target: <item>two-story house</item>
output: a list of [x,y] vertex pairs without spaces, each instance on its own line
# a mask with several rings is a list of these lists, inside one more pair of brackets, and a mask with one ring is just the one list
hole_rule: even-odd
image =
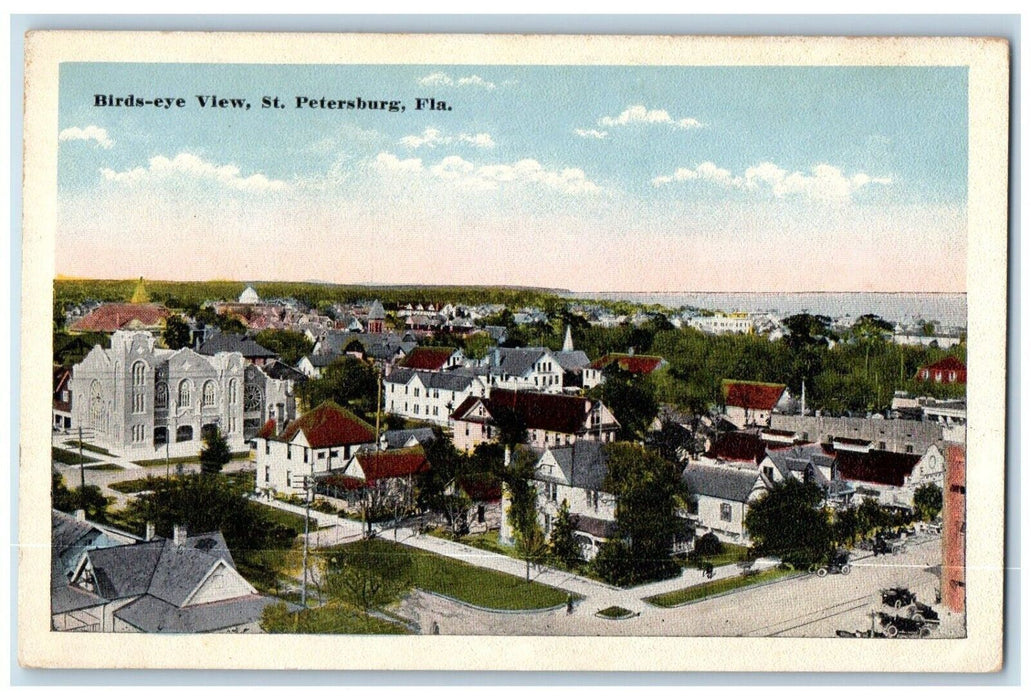
[[507,389],[558,393],[562,391],[565,369],[553,351],[544,347],[520,348],[511,348],[493,347],[481,364],[487,368],[491,387]]
[[751,543],[744,523],[749,505],[767,491],[767,484],[761,472],[751,463],[724,464],[692,462],[683,472],[682,477],[685,486],[692,495],[692,502],[686,517],[694,525],[696,537],[711,532],[723,541],[747,546]]
[[457,371],[427,371],[404,368],[397,368],[384,379],[383,405],[387,412],[410,419],[425,421],[446,427],[450,426],[450,417],[455,409],[470,398],[487,396],[488,387],[483,378],[471,372]]

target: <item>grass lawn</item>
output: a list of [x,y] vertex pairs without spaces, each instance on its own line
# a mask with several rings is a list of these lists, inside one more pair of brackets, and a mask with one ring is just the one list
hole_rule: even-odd
[[717,567],[739,562],[747,559],[748,549],[743,546],[730,543],[723,543],[723,551],[721,554],[703,557],[696,561],[688,561],[685,565],[689,567],[700,568],[703,562],[708,562]]
[[623,619],[633,615],[632,611],[619,606],[610,606],[610,607],[600,610],[595,614],[608,619]]
[[[200,462],[199,454],[195,456],[185,457],[170,458],[167,463],[172,465],[173,468],[175,464],[195,464]],[[166,459],[162,458],[157,459],[141,460],[133,460],[134,463],[142,467],[159,466],[164,466],[166,463]],[[231,459],[236,460],[250,457],[250,451],[231,453]]]
[[527,582],[524,578],[477,567],[458,561],[382,539],[376,539],[375,546],[397,554],[406,554],[413,559],[412,585],[421,589],[442,594],[480,607],[507,610],[528,610],[546,608],[566,603],[568,592],[533,582]]
[[402,625],[379,618],[365,615],[361,612],[341,605],[331,604],[317,608],[313,608],[292,613],[281,610],[275,610],[263,618],[263,629],[270,633],[337,634],[410,634],[409,630]]
[[58,462],[69,465],[91,464],[98,461],[94,458],[84,456],[80,459],[79,453],[52,446],[52,460]]
[[458,540],[463,544],[488,551],[514,557],[518,557],[515,546],[499,543],[499,530],[493,530],[487,532],[463,536]]
[[[300,534],[304,534],[304,516],[302,515],[284,511],[255,501],[251,501],[251,505],[256,508],[260,509],[263,516],[274,522],[290,528]],[[309,525],[310,531],[316,530],[318,526],[314,518],[309,518]]]
[[775,567],[757,573],[746,575],[740,575],[708,582],[690,587],[646,598],[646,602],[659,607],[675,607],[682,604],[724,593],[740,588],[771,582],[789,575],[798,574],[792,569],[783,570]]

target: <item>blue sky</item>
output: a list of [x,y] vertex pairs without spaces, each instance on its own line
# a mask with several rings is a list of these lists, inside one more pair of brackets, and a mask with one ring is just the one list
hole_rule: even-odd
[[[966,70],[957,68],[725,68],[534,66],[292,66],[63,64],[61,74],[57,273],[66,275],[176,279],[322,279],[335,282],[526,284],[588,290],[793,290],[965,291],[967,152]],[[402,101],[405,112],[296,109],[295,97]],[[186,98],[185,108],[95,108],[95,94]],[[245,98],[250,110],[200,108],[195,95]],[[447,101],[451,111],[414,110],[419,96]],[[261,96],[279,96],[286,109],[260,109]]]

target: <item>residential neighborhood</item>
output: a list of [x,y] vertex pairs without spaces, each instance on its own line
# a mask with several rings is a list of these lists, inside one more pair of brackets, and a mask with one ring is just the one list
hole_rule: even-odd
[[[781,590],[815,586],[833,599],[848,574],[870,601],[862,613],[829,615],[842,630],[867,628],[884,586],[908,586],[942,618],[926,635],[953,636],[963,633],[965,409],[963,347],[899,343],[886,321],[871,342],[867,316],[843,328],[814,316],[731,313],[688,317],[674,309],[619,313],[578,300],[537,305],[477,304],[439,294],[401,301],[366,298],[318,304],[263,294],[263,283],[249,282],[228,298],[152,303],[147,281],[138,279],[128,301],[70,303],[54,343],[52,624],[55,630],[121,632],[279,632],[300,624],[375,633],[481,633],[781,634],[786,612],[768,611],[743,626],[707,627],[705,611],[722,595],[755,601]],[[793,356],[867,363],[896,363],[897,378],[883,387],[849,386],[830,370],[806,370]],[[800,597],[785,610],[810,622],[791,628],[800,636],[833,636],[823,600],[808,613]],[[357,594],[356,577],[395,594],[376,602]],[[718,343],[741,354],[727,363],[706,354]]]

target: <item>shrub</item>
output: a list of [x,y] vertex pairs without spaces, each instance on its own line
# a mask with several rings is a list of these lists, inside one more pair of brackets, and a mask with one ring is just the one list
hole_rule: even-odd
[[714,533],[710,532],[697,539],[694,546],[694,553],[698,556],[702,557],[707,556],[716,556],[722,554],[724,550],[723,544]]

